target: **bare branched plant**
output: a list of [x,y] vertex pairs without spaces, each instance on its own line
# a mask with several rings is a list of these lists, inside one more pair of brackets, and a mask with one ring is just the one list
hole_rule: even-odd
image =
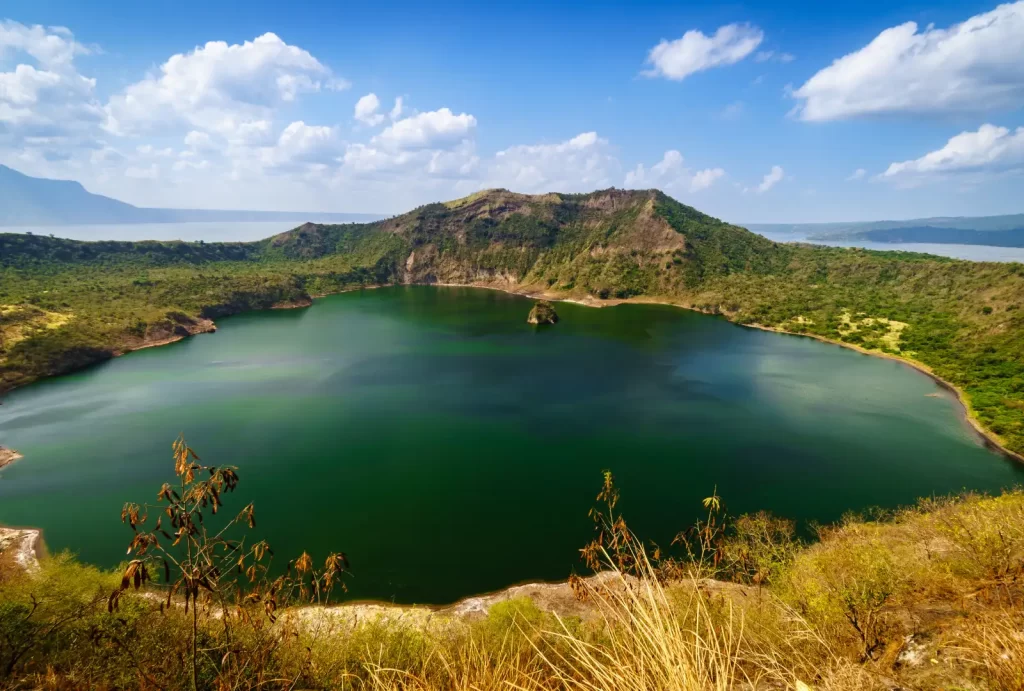
[[327,603],[335,589],[346,590],[342,579],[349,566],[345,553],[331,553],[320,570],[314,569],[311,556],[304,552],[298,559],[288,562],[282,574],[274,576],[272,569],[273,551],[265,540],[249,543],[244,532],[257,526],[252,502],[232,516],[224,518],[224,495],[234,492],[240,479],[234,466],[207,466],[181,436],[172,444],[177,484],[164,483],[157,495],[157,504],[125,503],[120,517],[134,532],[121,582],[108,598],[108,611],[115,612],[125,591],[145,589],[145,593],[156,599],[163,614],[181,607],[192,624],[185,658],[192,688],[232,689],[285,681],[261,678],[269,660],[280,648],[285,637],[297,635],[288,622],[279,620],[278,610],[294,603]]
[[617,508],[620,495],[611,472],[605,471],[597,501],[603,505],[590,511],[596,536],[580,551],[584,562],[599,575],[593,578],[570,577],[569,584],[577,600],[590,602],[602,633],[599,644],[582,636],[558,617],[559,627],[546,633],[554,642],[547,651],[537,651],[555,674],[560,687],[593,691],[609,689],[681,689],[685,691],[725,691],[732,688],[791,687],[798,679],[784,664],[805,656],[800,647],[813,637],[794,613],[775,601],[763,603],[763,611],[771,607],[778,621],[784,621],[790,636],[785,646],[773,648],[762,630],[748,634],[744,609],[735,605],[732,599],[707,591],[705,578],[722,570],[726,525],[723,503],[716,490],[702,502],[706,515],[689,530],[679,534],[672,543],[683,547],[686,556],[677,559],[664,554],[656,545],[649,548],[631,532]]
[[618,570],[628,573],[635,564],[635,557],[631,542],[634,538],[621,515],[615,511],[620,495],[614,483],[614,478],[611,471],[604,470],[602,487],[595,500],[604,504],[602,508],[592,507],[588,514],[594,524],[595,537],[580,552],[583,560],[590,569],[597,570],[602,566],[604,553],[609,554],[614,565]]
[[[716,577],[722,570],[726,522],[724,507],[716,487],[711,496],[704,498],[702,503],[707,515],[688,530],[678,533],[671,542],[672,546],[682,546],[686,557],[681,560],[671,559],[656,545],[651,545],[650,554],[629,529],[623,516],[616,510],[620,495],[611,472],[605,469],[601,489],[595,499],[604,506],[590,508],[589,515],[594,524],[595,537],[579,552],[586,566],[595,571],[610,565],[624,574],[638,575],[638,555],[642,554],[644,559],[657,566],[656,572],[662,579]],[[577,589],[575,577],[570,579],[570,586]]]

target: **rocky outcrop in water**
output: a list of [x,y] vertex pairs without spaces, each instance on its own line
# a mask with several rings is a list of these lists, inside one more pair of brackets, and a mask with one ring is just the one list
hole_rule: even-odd
[[23,457],[19,453],[11,449],[1,446],[0,447],[0,468],[2,468],[9,464]]
[[540,300],[533,307],[528,316],[527,322],[534,325],[547,324],[554,324],[558,322],[558,316],[550,302],[545,300]]

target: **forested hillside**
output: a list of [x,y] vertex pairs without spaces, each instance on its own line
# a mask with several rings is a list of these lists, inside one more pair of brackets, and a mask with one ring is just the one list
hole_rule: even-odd
[[27,235],[0,235],[0,390],[44,376],[65,372],[133,348],[208,329],[208,319],[282,303],[301,304],[313,296],[366,285],[397,283],[451,283],[481,285],[554,297],[657,300],[724,315],[731,320],[819,336],[918,361],[965,391],[979,420],[1012,450],[1024,450],[1024,265],[972,263],[918,254],[780,244],[705,215],[658,192],[609,190],[583,195],[526,196],[494,189],[448,203],[431,204],[387,220],[367,224],[307,225],[256,243],[81,242]]

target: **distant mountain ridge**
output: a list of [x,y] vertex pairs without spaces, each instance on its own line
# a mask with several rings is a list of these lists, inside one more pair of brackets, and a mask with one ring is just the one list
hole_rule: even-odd
[[842,235],[814,236],[810,239],[840,240],[845,239],[860,239],[880,243],[927,243],[977,245],[1008,247],[1024,247],[1024,221],[1020,227],[1003,230],[977,230],[947,227],[925,226],[915,226],[861,231]]
[[791,235],[795,238],[826,242],[835,241],[866,241],[882,243],[924,243],[978,245],[1009,247],[1024,247],[1024,214],[1011,214],[979,217],[935,217],[893,221],[820,223],[800,224],[749,224],[745,226],[753,232],[778,236]]
[[790,233],[811,236],[829,236],[834,237],[841,234],[893,229],[923,227],[983,231],[1004,231],[1024,227],[1024,213],[1016,214],[971,217],[967,216],[953,217],[931,217],[901,220],[891,220],[855,222],[803,223],[792,224],[778,223],[768,223],[740,224],[753,232]]
[[154,223],[209,222],[289,221],[312,219],[339,223],[366,222],[379,219],[381,215],[363,214],[310,212],[285,212],[151,208],[138,207],[112,198],[88,192],[81,184],[75,181],[37,178],[26,175],[0,164],[0,226],[27,226]]

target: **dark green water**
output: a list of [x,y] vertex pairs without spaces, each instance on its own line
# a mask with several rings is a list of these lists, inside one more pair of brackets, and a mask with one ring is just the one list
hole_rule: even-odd
[[131,533],[118,519],[124,500],[152,501],[161,483],[172,478],[170,443],[182,431],[207,463],[239,465],[242,482],[229,507],[256,500],[258,528],[282,557],[344,549],[353,561],[352,596],[441,603],[528,579],[563,579],[578,562],[576,550],[589,539],[588,511],[606,467],[614,471],[624,494],[622,507],[634,531],[664,543],[696,518],[700,503],[716,484],[732,513],[765,509],[800,520],[832,521],[848,510],[911,503],[916,497],[968,488],[993,491],[1024,480],[1023,469],[982,447],[959,416],[955,403],[928,378],[901,365],[806,339],[741,328],[722,320],[667,307],[631,305],[598,310],[560,303],[561,324],[539,330],[524,323],[531,301],[487,290],[411,287],[351,293],[319,300],[311,309],[254,313],[222,320],[218,333],[138,352],[71,376],[45,381],[11,394],[0,408],[0,443],[23,451],[25,458],[0,473],[0,523],[41,526],[50,550],[71,549],[90,562],[111,566],[122,559]]

